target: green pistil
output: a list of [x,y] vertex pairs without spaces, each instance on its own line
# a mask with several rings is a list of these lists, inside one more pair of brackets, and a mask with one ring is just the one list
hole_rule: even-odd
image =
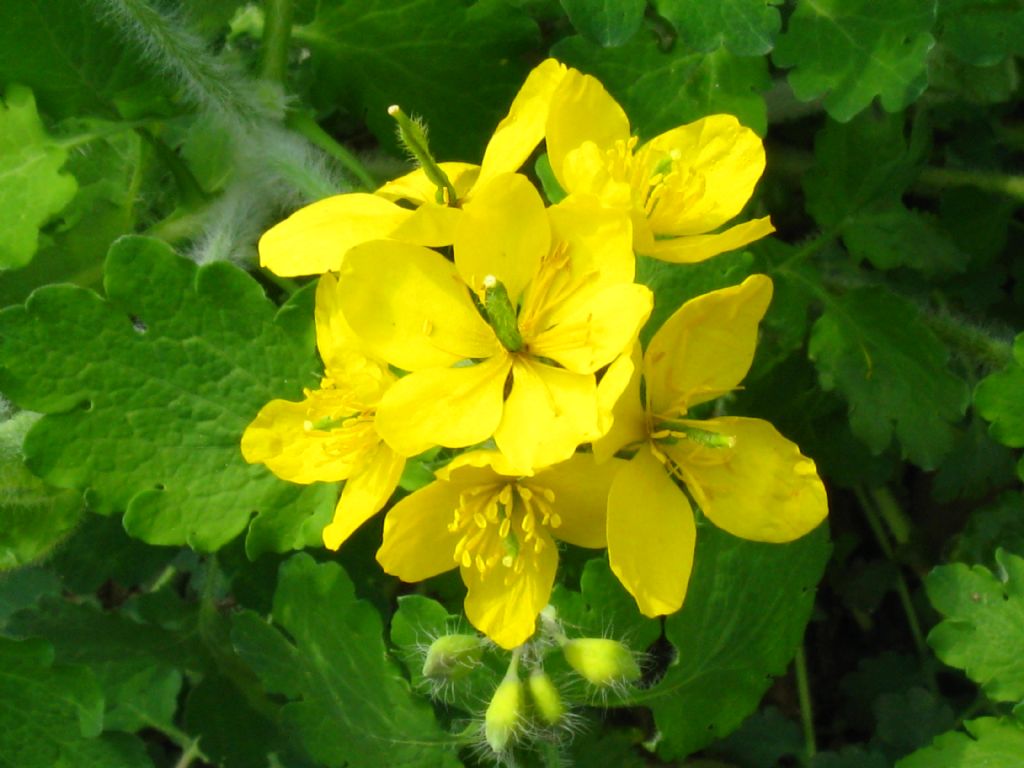
[[440,205],[457,206],[458,201],[455,189],[450,180],[430,152],[425,128],[420,122],[410,119],[396,104],[388,107],[388,112],[398,123],[400,141],[416,160],[432,183],[437,187],[436,200]]
[[483,305],[488,321],[502,345],[510,352],[518,352],[523,346],[523,341],[518,329],[518,323],[516,313],[505,286],[493,276],[489,275],[484,280],[485,295]]
[[714,448],[726,448],[733,447],[735,443],[735,437],[695,427],[672,420],[658,420],[658,426],[664,428],[664,436],[656,432],[658,441],[670,445],[678,443],[680,439],[686,439],[704,446]]

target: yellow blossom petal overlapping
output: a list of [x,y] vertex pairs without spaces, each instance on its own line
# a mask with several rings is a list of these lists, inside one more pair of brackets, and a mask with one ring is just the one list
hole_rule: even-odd
[[[669,613],[683,605],[697,537],[691,498],[710,521],[736,536],[763,542],[789,542],[814,528],[827,514],[826,497],[813,462],[764,420],[725,416],[698,421],[691,409],[737,389],[749,367],[773,286],[763,275],[689,301],[670,317],[642,352],[637,338],[652,309],[652,293],[634,280],[636,253],[678,262],[695,262],[744,245],[773,231],[767,217],[722,228],[744,208],[765,165],[761,141],[729,115],[713,115],[638,145],[625,114],[596,79],[549,59],[533,70],[488,144],[481,165],[433,162],[369,193],[337,195],[301,209],[263,235],[260,263],[281,275],[321,274],[316,307],[317,345],[326,370],[320,387],[300,402],[272,401],[260,411],[242,438],[243,455],[295,483],[346,480],[334,519],[324,532],[325,545],[336,549],[362,522],[386,506],[408,459],[440,446],[456,456],[430,482],[394,504],[387,513],[378,560],[387,572],[412,582],[458,567],[467,587],[466,614],[475,626],[504,648],[528,641],[557,577],[557,542],[607,550],[613,570],[647,616]],[[548,206],[520,168],[543,141],[566,198]]]

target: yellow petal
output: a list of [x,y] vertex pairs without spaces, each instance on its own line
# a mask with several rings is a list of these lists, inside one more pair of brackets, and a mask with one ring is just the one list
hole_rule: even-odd
[[577,453],[564,462],[555,465],[538,473],[534,480],[525,480],[520,482],[528,486],[550,489],[554,494],[553,508],[560,518],[560,525],[551,527],[551,532],[556,538],[577,546],[592,548],[602,548],[606,546],[606,521],[608,497],[612,481],[617,471],[625,465],[624,461],[617,459],[608,464],[598,465],[592,454]]
[[451,365],[463,359],[489,357],[500,348],[492,330],[480,316],[454,266],[439,253],[417,246],[388,241],[376,241],[361,245],[350,252],[340,276],[338,296],[348,323],[375,355],[405,370]]
[[548,329],[528,340],[527,345],[532,355],[553,359],[569,371],[582,374],[591,373],[608,364],[636,341],[640,329],[648,317],[653,305],[653,295],[647,287],[638,284],[629,283],[608,286],[585,301],[566,301],[545,317]]
[[598,462],[605,462],[624,446],[647,439],[648,426],[640,391],[641,369],[641,345],[636,342],[630,356],[622,356],[614,362],[605,373],[599,384],[599,407],[602,415],[611,412],[610,427],[605,435],[593,443],[593,453]]
[[449,245],[453,243],[458,224],[462,216],[462,211],[454,207],[427,202],[416,208],[408,218],[392,232],[389,239],[393,239],[425,246],[438,247]]
[[[827,497],[813,461],[802,454],[796,445],[778,433],[770,423],[759,419],[727,417],[697,422],[702,428],[732,437],[736,440],[732,449],[716,449],[684,441],[665,449],[678,465],[694,498],[706,516],[719,527],[738,537],[763,542],[785,542],[794,540],[814,529],[827,515]],[[729,451],[726,461],[715,461],[714,451]]]
[[328,549],[337,550],[352,533],[377,512],[382,509],[396,488],[406,461],[384,444],[380,444],[368,463],[356,474],[352,475],[346,482],[331,522],[323,529],[323,542]]
[[331,272],[320,276],[316,290],[315,316],[317,347],[326,369],[341,369],[352,353],[367,354],[364,346],[359,338],[347,323],[342,312],[339,299],[337,278]]
[[614,211],[600,204],[596,198],[580,195],[574,195],[549,208],[548,213],[555,242],[568,248],[572,273],[579,276],[587,275],[587,287],[591,290],[599,290],[607,285],[632,282],[635,275],[635,258],[632,246],[632,228],[629,215],[623,211]]
[[666,179],[664,195],[649,216],[653,231],[660,235],[690,235],[710,232],[738,214],[746,204],[765,167],[765,155],[761,139],[731,115],[720,114],[710,116],[663,133],[646,144],[637,153],[637,160],[653,173],[665,158],[672,158],[675,173]]
[[[609,149],[599,147],[594,141],[586,141],[567,152],[561,164],[561,181],[563,188],[573,190],[566,199],[571,200],[581,195],[592,198],[607,209],[628,212],[633,208],[633,191],[626,175],[618,168],[608,154]],[[622,147],[622,158],[628,157],[631,150],[627,145]]]
[[718,234],[685,236],[654,240],[646,244],[640,243],[634,244],[637,253],[673,263],[696,263],[720,254],[740,248],[772,233],[775,229],[768,216],[736,225]]
[[259,240],[260,264],[280,276],[291,276],[318,274],[339,269],[347,251],[353,247],[370,240],[390,238],[414,213],[376,195],[360,193],[333,196],[303,207],[265,233]]
[[[385,184],[376,191],[377,195],[393,201],[407,200],[417,205],[428,203],[436,203],[436,195],[437,187],[430,180],[422,169],[418,168],[406,175]],[[480,166],[457,162],[443,162],[438,164],[453,185],[459,199],[463,199],[477,181]]]
[[382,544],[376,555],[377,560],[386,572],[407,582],[416,582],[455,568],[457,564],[454,558],[455,547],[462,533],[447,530],[458,504],[460,488],[445,482],[436,481],[416,491],[395,504],[385,517]]
[[574,373],[522,357],[515,357],[513,365],[513,381],[500,424],[493,435],[500,451],[506,455],[514,466],[537,468],[553,464],[571,457],[578,444],[598,438],[597,389],[594,376]]
[[436,445],[451,447],[465,447],[485,440],[493,435],[502,417],[504,387],[511,366],[508,357],[502,354],[474,365],[418,371],[399,379],[385,394],[376,413],[376,426],[381,437],[397,452],[406,456],[412,456]]
[[332,432],[310,428],[317,418],[331,414],[330,410],[322,405],[321,391],[312,391],[306,399],[300,402],[273,400],[264,406],[242,435],[241,448],[244,458],[250,463],[263,463],[280,478],[293,482],[305,484],[319,481],[332,482],[346,478],[365,458],[359,449],[344,455],[333,450],[338,438]]
[[641,612],[650,617],[671,613],[679,609],[684,601],[692,567],[696,538],[696,529],[692,512],[684,494],[668,476],[663,466],[645,446],[615,475],[609,495],[607,535],[610,566],[623,585],[634,597]]
[[740,285],[711,292],[688,301],[667,320],[651,340],[644,358],[644,371],[648,402],[656,415],[674,416],[697,404],[711,400],[736,388],[746,374],[753,359],[757,338],[758,324],[766,311],[772,296],[772,281],[764,275],[751,275]]
[[455,235],[454,245],[456,266],[466,283],[475,291],[482,292],[485,278],[490,275],[495,277],[504,284],[513,303],[517,302],[523,289],[534,276],[541,259],[550,249],[550,227],[543,202],[535,188],[524,176],[517,174],[503,174],[475,188],[471,200],[465,204]]
[[532,471],[530,467],[520,468],[514,466],[503,453],[493,450],[472,450],[458,455],[446,465],[435,472],[438,478],[466,485],[484,485],[512,477],[519,477],[531,475]]
[[563,164],[566,154],[586,141],[592,141],[602,152],[613,147],[616,141],[628,142],[630,135],[629,121],[623,110],[607,92],[601,83],[592,77],[570,69],[557,88],[552,98],[545,134],[547,148],[553,171],[565,190],[569,192],[577,191],[566,184],[563,175]]
[[531,71],[513,101],[507,115],[498,125],[486,148],[480,174],[480,184],[499,174],[518,170],[543,138],[551,99],[556,87],[562,80],[567,70],[565,66],[554,59],[548,58]]
[[545,546],[537,553],[528,545],[521,547],[519,557],[525,561],[521,572],[517,574],[501,565],[492,568],[482,575],[475,567],[461,567],[461,573],[468,590],[464,605],[466,616],[474,626],[503,648],[512,649],[524,643],[535,631],[536,619],[542,609],[548,604],[557,568],[557,549],[553,541],[545,536]]

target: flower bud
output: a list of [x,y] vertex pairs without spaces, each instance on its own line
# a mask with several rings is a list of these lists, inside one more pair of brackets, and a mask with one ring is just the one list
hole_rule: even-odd
[[485,738],[495,753],[501,753],[506,749],[520,726],[522,713],[522,684],[518,677],[513,675],[505,678],[497,687],[488,706],[485,716]]
[[640,678],[640,669],[629,648],[615,640],[604,638],[579,638],[566,641],[562,646],[562,651],[567,661],[582,677],[595,686],[607,686],[622,682],[633,682]]
[[535,669],[531,674],[528,680],[528,688],[537,713],[542,721],[548,726],[557,726],[566,712],[559,692],[549,676],[542,669]]
[[468,674],[480,661],[484,647],[478,635],[463,634],[443,635],[432,642],[428,650],[421,673],[426,677],[456,679]]

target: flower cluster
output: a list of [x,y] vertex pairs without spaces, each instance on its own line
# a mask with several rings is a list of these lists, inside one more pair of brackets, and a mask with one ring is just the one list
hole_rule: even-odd
[[[439,446],[458,451],[433,482],[403,498],[388,511],[378,560],[387,572],[412,582],[458,567],[467,586],[466,615],[473,624],[501,647],[513,649],[531,638],[554,583],[559,542],[608,550],[611,567],[646,615],[668,614],[683,605],[697,533],[689,497],[712,522],[735,535],[759,541],[789,542],[814,528],[827,513],[825,493],[813,462],[763,420],[730,417],[696,420],[691,409],[738,388],[753,358],[759,323],[771,299],[771,280],[754,274],[741,285],[703,295],[679,307],[642,352],[637,338],[652,309],[652,292],[634,281],[635,253],[687,264],[739,247],[773,231],[767,217],[720,229],[742,210],[765,166],[761,141],[729,115],[714,115],[639,144],[623,111],[597,80],[549,59],[533,70],[490,140],[480,166],[434,161],[422,127],[392,107],[403,140],[420,167],[371,194],[342,194],[305,207],[267,232],[260,242],[261,264],[280,275],[321,275],[316,298],[317,344],[326,369],[320,386],[299,402],[276,400],[263,407],[242,438],[243,455],[293,482],[346,481],[324,543],[334,550],[368,518],[385,507],[409,458]],[[548,206],[520,167],[542,142],[565,198]]]

